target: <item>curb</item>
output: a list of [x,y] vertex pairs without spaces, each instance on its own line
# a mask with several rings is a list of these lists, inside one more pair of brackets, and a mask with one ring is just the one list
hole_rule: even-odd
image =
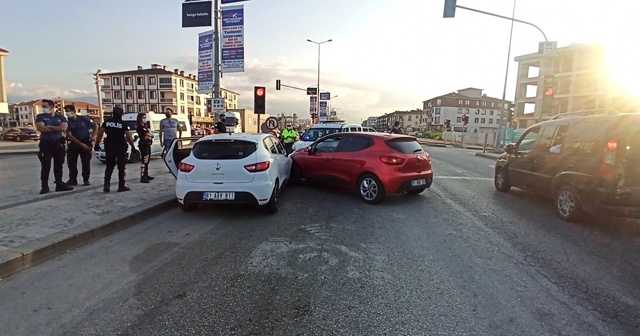
[[447,146],[446,144],[430,143],[422,143],[426,146],[437,147],[442,147],[446,148]]
[[36,155],[38,152],[38,150],[24,150],[20,151],[16,150],[17,151],[6,151],[0,152],[0,156],[6,156],[25,155]]
[[499,157],[496,156],[496,154],[480,153],[475,153],[475,157],[476,156],[484,158],[493,160],[497,160]]
[[165,211],[172,209],[176,204],[175,195],[169,194],[144,203],[134,208],[130,208],[114,214],[118,218],[108,219],[99,223],[76,226],[38,239],[5,251],[0,251],[0,278],[4,278],[65,253],[72,249],[77,248],[132,226],[139,222],[153,217]]

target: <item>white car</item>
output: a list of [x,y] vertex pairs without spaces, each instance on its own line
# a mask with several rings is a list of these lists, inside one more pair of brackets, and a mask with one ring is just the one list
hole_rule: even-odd
[[[278,139],[269,134],[254,134],[235,133],[231,134],[219,134],[197,138],[175,139],[164,157],[165,164],[176,178],[176,196],[183,211],[195,211],[199,204],[216,203],[253,204],[261,206],[267,213],[277,213],[279,205],[278,199],[280,191],[287,185],[293,160],[286,156],[285,148]],[[190,140],[188,145],[182,146],[183,140]]]

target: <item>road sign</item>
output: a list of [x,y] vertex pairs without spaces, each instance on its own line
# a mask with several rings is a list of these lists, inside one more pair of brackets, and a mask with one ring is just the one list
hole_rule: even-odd
[[308,87],[307,90],[307,95],[317,95],[317,88],[312,87]]
[[224,111],[224,99],[220,98],[214,98],[210,101],[212,101],[212,112],[215,113],[223,113]]
[[324,93],[320,93],[320,100],[330,100],[330,93],[328,92],[322,92]]
[[278,128],[278,125],[279,123],[276,117],[270,117],[266,119],[265,124],[267,127],[268,128],[271,130]]

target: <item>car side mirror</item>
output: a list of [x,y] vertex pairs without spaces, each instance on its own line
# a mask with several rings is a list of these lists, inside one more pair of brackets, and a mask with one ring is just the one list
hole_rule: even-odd
[[510,155],[514,155],[516,152],[515,148],[515,144],[511,143],[505,146],[505,152]]

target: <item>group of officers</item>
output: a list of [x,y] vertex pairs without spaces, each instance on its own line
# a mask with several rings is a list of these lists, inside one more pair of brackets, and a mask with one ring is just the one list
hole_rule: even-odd
[[[128,145],[135,151],[134,141],[128,126],[121,120],[124,113],[121,107],[114,107],[112,118],[104,121],[99,128],[92,120],[86,116],[78,115],[73,105],[64,106],[64,115],[55,112],[55,103],[51,100],[43,99],[42,103],[43,113],[36,116],[36,128],[40,133],[40,139],[38,155],[41,165],[41,187],[40,194],[45,194],[49,192],[49,176],[52,160],[54,176],[55,191],[71,191],[78,183],[77,158],[81,159],[83,185],[90,186],[90,162],[93,148],[99,152],[101,139],[106,135],[104,143],[106,158],[106,165],[103,192],[109,192],[112,173],[117,164],[118,170],[118,192],[123,192],[131,189],[125,185],[125,169],[127,161]],[[146,183],[153,179],[148,173],[148,157],[150,153],[151,140],[152,136],[146,126],[146,118],[141,114],[137,121],[137,131],[139,135],[140,151],[143,157],[141,168],[141,182]],[[63,167],[66,156],[69,169],[69,181],[63,182]]]

